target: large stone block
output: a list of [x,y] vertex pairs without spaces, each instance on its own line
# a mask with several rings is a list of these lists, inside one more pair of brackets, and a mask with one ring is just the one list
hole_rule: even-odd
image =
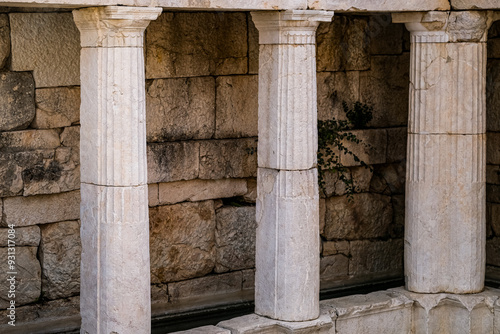
[[17,130],[27,128],[35,116],[34,89],[34,83],[33,76],[29,73],[4,72],[0,74],[0,104],[2,107],[0,110],[0,131]]
[[374,166],[374,176],[371,181],[370,190],[372,192],[388,195],[393,194],[403,194],[405,191],[405,163],[401,163],[397,164],[387,164]]
[[60,138],[57,130],[23,130],[25,131],[4,132],[0,133],[0,150],[6,152],[27,151],[45,149],[54,149],[60,146]]
[[392,20],[390,14],[386,14],[384,15],[372,15],[369,19],[369,24],[370,52],[373,55],[388,55],[393,54],[397,55],[402,53],[403,41],[403,32],[405,28],[403,24],[392,24]]
[[16,246],[27,246],[38,247],[40,243],[40,228],[34,224],[34,226],[15,228],[14,239],[9,238],[9,232],[10,228],[0,228],[0,247],[8,247],[8,239],[14,240]]
[[200,327],[184,331],[173,332],[173,334],[230,334],[230,331],[228,330],[223,329],[219,327],[213,326],[202,326],[204,327]]
[[151,263],[151,283],[162,283],[183,280],[206,275],[214,269],[215,263],[215,216],[213,200],[203,202],[187,203],[158,207],[150,209],[150,241]]
[[146,31],[146,75],[147,79],[160,78],[198,76],[236,74],[247,74],[248,63],[247,28],[247,16],[243,13],[178,13],[168,12],[162,14],[156,21],[152,21]]
[[80,225],[78,221],[67,221],[51,224],[41,225],[41,240],[39,254],[42,270],[42,290],[44,294],[44,298],[51,299],[65,298],[79,294],[80,288],[80,256],[81,252],[80,233]]
[[[367,129],[363,130],[356,130],[350,131],[362,142],[358,143],[345,140],[342,144],[362,161],[368,164],[381,164],[386,162],[387,148],[387,133],[385,129]],[[351,154],[342,153],[340,156],[341,163],[345,166],[359,166],[361,163],[355,160]]]
[[67,127],[79,122],[80,114],[80,87],[59,87],[57,88],[53,88],[37,89],[35,94],[36,100],[36,114],[32,124],[30,125],[34,128],[44,129],[45,128],[52,128]]
[[183,180],[189,180],[197,178],[199,173],[199,161],[200,143],[190,141],[186,142],[153,143],[148,144],[147,153],[148,183],[169,182]]
[[146,94],[146,104],[147,108],[146,115],[147,142],[156,142],[195,139],[207,139],[212,137],[214,133],[215,115],[215,80],[211,77],[199,77],[197,78],[191,78],[155,80],[148,86]]
[[328,198],[326,201],[326,223],[323,236],[328,240],[336,239],[345,240],[354,240],[362,238],[371,238],[384,237],[388,236],[389,229],[392,222],[392,206],[390,197],[377,194],[365,193],[353,194],[351,200],[346,196]]
[[217,113],[215,138],[225,138],[256,137],[258,134],[258,76],[225,76],[217,78]]
[[[382,2],[376,2],[369,0],[338,0],[334,1],[330,0],[308,0],[308,9],[327,10],[332,10],[340,12],[366,12],[415,11],[450,10],[450,2],[447,0],[433,0],[409,1],[389,0]],[[495,1],[493,0],[477,0],[480,1]]]
[[339,16],[334,19],[332,23],[321,23],[318,28],[317,33],[317,67],[318,71],[339,71],[368,70],[370,67],[370,41],[367,37],[369,31],[368,22],[368,18],[362,17],[357,17]]
[[472,1],[466,0],[451,0],[450,2],[453,9],[460,10],[464,10],[471,9],[475,10],[480,9],[497,9],[498,7],[498,2],[495,0],[476,0]]
[[390,128],[386,129],[387,133],[387,162],[389,163],[403,161],[406,159],[407,149],[407,127],[402,127],[400,128]]
[[334,255],[328,256],[321,258],[320,263],[320,278],[322,286],[327,286],[334,281],[338,281],[347,280],[349,276],[349,254],[338,254]]
[[247,181],[243,179],[198,180],[183,181],[164,183],[160,183],[158,191],[159,197],[159,204],[173,204],[187,201],[194,202],[212,199],[227,198],[246,195],[247,191]]
[[386,241],[372,241],[366,240],[350,242],[351,252],[351,257],[349,261],[349,274],[353,276],[368,276],[401,277],[403,276],[403,256],[404,248],[402,239],[390,240]]
[[51,87],[79,85],[80,71],[80,35],[74,23],[72,13],[9,13],[12,40],[11,67],[12,71],[33,71],[36,87]]
[[4,68],[7,62],[7,60],[10,54],[11,44],[10,38],[10,34],[9,19],[7,14],[1,14],[0,17],[0,68]]
[[256,228],[255,207],[250,206],[244,207],[224,207],[216,211],[216,229],[215,233],[216,247],[216,261],[215,272],[222,272],[253,268],[255,265],[255,233]]
[[373,118],[369,125],[372,127],[385,127],[406,126],[408,121],[409,76],[410,62],[410,58],[408,53],[404,53],[400,56],[371,56],[371,69],[360,73],[360,100],[374,107]]
[[317,75],[318,113],[318,120],[328,120],[334,118],[337,120],[345,120],[346,116],[342,106],[342,102],[346,102],[350,106],[360,99],[359,94],[359,71],[347,71],[345,72],[319,72]]
[[257,139],[251,138],[246,139],[230,140],[216,140],[200,142],[200,162],[199,179],[243,178],[248,177],[255,177],[257,173]]
[[12,197],[4,198],[4,212],[2,225],[13,224],[17,226],[25,226],[79,219],[80,213],[80,191],[72,191],[63,193],[51,195],[44,195],[24,197]]
[[[0,247],[0,258],[4,260],[0,264],[0,277],[2,284],[0,284],[0,309],[6,309],[10,304],[10,300],[15,300],[16,307],[37,301],[41,293],[41,267],[36,255],[37,251],[37,247],[15,247],[15,260],[14,269],[10,268],[7,260],[10,252],[8,247]],[[12,289],[10,282],[6,280],[11,277],[15,275],[15,289]],[[9,291],[14,290],[15,297],[9,298]],[[17,274],[8,274],[14,272]]]

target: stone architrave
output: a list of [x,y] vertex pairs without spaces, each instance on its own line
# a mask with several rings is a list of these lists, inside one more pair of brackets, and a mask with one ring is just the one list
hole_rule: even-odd
[[281,12],[252,12],[253,21],[259,32],[260,49],[258,133],[259,131],[257,192],[256,281],[255,310],[257,314],[284,321],[307,321],[319,318],[319,201],[316,164],[317,136],[316,51],[315,42],[315,33],[319,23],[331,21],[334,12],[293,10]]
[[486,40],[488,28],[492,21],[492,14],[487,12],[465,11],[461,12],[427,12],[393,14],[393,23],[405,23],[411,34],[410,103],[408,133],[406,188],[405,269],[407,290],[420,293],[478,293],[484,288],[485,268],[485,204],[485,168],[486,112],[485,108],[486,70]]
[[145,75],[143,49],[144,30],[151,20],[155,20],[161,12],[161,8],[111,6],[77,10],[73,11],[75,22],[81,33],[81,237],[82,247],[81,270],[81,333],[150,333],[151,312],[150,307],[150,271],[145,110]]

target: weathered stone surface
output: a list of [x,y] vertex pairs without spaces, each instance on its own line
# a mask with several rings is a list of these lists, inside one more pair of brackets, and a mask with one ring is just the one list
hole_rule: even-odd
[[149,184],[148,187],[148,203],[149,207],[159,206],[159,185],[155,183],[156,184]]
[[322,251],[322,255],[325,256],[333,255],[342,254],[346,256],[349,256],[350,252],[350,246],[348,241],[324,241],[322,244],[323,249]]
[[34,83],[32,75],[29,73],[4,72],[0,74],[0,104],[2,107],[0,110],[0,131],[17,130],[27,128],[35,116],[34,89]]
[[225,274],[208,276],[169,284],[168,288],[170,300],[175,301],[191,297],[214,296],[218,294],[222,294],[241,291],[242,287],[242,271],[230,273]]
[[9,19],[7,14],[1,14],[0,17],[0,67],[2,70],[5,66],[8,58],[10,54],[10,34]]
[[393,223],[390,229],[390,238],[401,238],[404,236],[405,216],[405,195],[392,195],[393,219]]
[[370,191],[373,192],[387,195],[394,194],[403,194],[405,190],[405,163],[400,163],[398,164],[387,164],[374,166],[374,175],[371,181]]
[[500,236],[500,205],[491,203],[488,205],[490,206],[490,210],[489,221],[492,227],[493,231],[496,236]]
[[[356,130],[350,131],[362,142],[356,143],[344,140],[343,144],[361,160],[368,164],[380,164],[386,162],[387,142],[387,133],[385,129],[368,129],[364,130]],[[341,163],[345,166],[359,166],[360,162],[355,161],[352,155],[347,155],[343,153],[340,156]]]
[[324,233],[324,237],[328,240],[336,239],[353,240],[363,238],[374,238],[387,236],[389,227],[392,221],[392,209],[390,197],[376,194],[366,193],[360,194],[352,194],[352,202],[345,196],[328,198],[326,201],[326,224]]
[[42,236],[40,245],[39,254],[42,270],[42,289],[45,298],[52,299],[65,298],[79,294],[80,284],[80,255],[81,251],[80,234],[80,225],[78,221],[68,221],[64,222],[43,225],[40,227]]
[[60,140],[58,130],[23,130],[25,131],[4,132],[0,133],[0,151],[7,152],[26,151],[42,149],[54,149],[60,146]]
[[11,31],[12,45],[11,67],[12,71],[33,71],[36,87],[50,87],[79,85],[80,71],[80,37],[71,13],[9,13]]
[[228,330],[223,329],[219,327],[213,326],[202,326],[204,327],[200,327],[184,331],[173,332],[173,334],[230,334],[230,331]]
[[212,200],[203,202],[187,203],[158,207],[150,209],[150,239],[151,261],[151,283],[163,283],[182,280],[206,275],[214,269],[215,261],[215,214]]
[[[63,131],[60,136],[61,140],[61,144],[66,147],[73,147],[79,149],[80,145],[80,126],[73,126],[71,127],[65,127]],[[78,159],[79,161],[79,156]]]
[[319,72],[317,75],[318,113],[318,120],[328,120],[334,118],[337,120],[345,120],[346,116],[342,106],[342,102],[346,102],[350,107],[357,101],[359,101],[359,71],[347,71],[345,72]]
[[[421,11],[444,10],[450,10],[450,4],[448,0],[433,0],[411,1],[407,1],[389,0],[381,2],[376,2],[364,0],[308,0],[308,9],[334,10],[340,12],[381,12],[385,11],[389,12],[394,11]],[[481,1],[491,1],[489,0],[478,0]]]
[[247,41],[247,19],[246,14],[221,12],[215,13],[170,13],[164,13],[155,21],[151,22],[146,32],[146,75],[147,79],[156,78],[181,77],[236,74],[247,74],[248,61],[247,54],[248,50]]
[[387,133],[387,162],[389,163],[402,161],[406,159],[407,147],[407,127],[402,128],[390,128],[386,129]]
[[247,181],[243,179],[198,180],[183,181],[164,183],[159,183],[159,204],[173,204],[186,201],[194,202],[212,199],[235,197],[244,195],[247,191]]
[[245,289],[254,290],[255,286],[255,269],[251,269],[249,270],[243,270],[242,273],[242,287],[245,291]]
[[487,188],[486,192],[487,198],[486,196],[487,202],[500,203],[500,186],[498,185],[487,184]]
[[[5,309],[9,306],[10,300],[15,300],[15,307],[37,301],[40,296],[41,290],[41,271],[40,264],[36,256],[37,251],[37,247],[15,247],[15,266],[14,270],[10,269],[7,261],[7,257],[9,252],[7,247],[0,247],[0,258],[4,259],[0,264],[0,278],[2,282],[0,285],[0,309]],[[13,275],[8,273],[13,271],[16,272],[15,277],[15,298],[9,298],[10,283],[6,280]]]
[[255,232],[256,228],[255,207],[251,206],[244,207],[224,207],[216,211],[216,229],[215,233],[216,247],[216,263],[215,270],[217,273],[251,268],[255,266]]
[[17,226],[25,226],[79,219],[80,211],[80,191],[72,191],[63,193],[51,195],[46,195],[23,197],[12,197],[4,198],[4,212],[2,224],[4,226],[7,224],[14,224]]
[[246,139],[230,140],[220,140],[204,141],[200,143],[200,162],[199,179],[243,178],[248,177],[255,177],[257,173],[257,139],[251,138]]
[[494,265],[492,266],[500,267],[500,238],[495,237],[486,241],[486,263],[489,265]]
[[451,0],[450,2],[453,9],[461,10],[468,9],[474,9],[472,10],[481,9],[498,9],[498,2],[495,0],[476,0],[472,1],[468,0]]
[[401,54],[403,45],[403,36],[404,24],[391,24],[392,20],[390,14],[386,14],[384,15],[372,15],[369,19],[369,24],[370,52],[373,55],[380,55]]
[[258,134],[257,126],[258,110],[258,76],[225,76],[223,77],[218,77],[216,85],[217,89],[217,112],[215,138],[225,138],[256,137]]
[[358,17],[336,16],[332,23],[321,23],[317,31],[317,67],[318,71],[337,71],[368,70],[370,67],[370,57],[369,53],[370,47],[370,41],[367,37],[369,31],[368,22],[368,18],[362,17]]
[[350,169],[351,173],[351,175],[355,192],[368,192],[370,188],[370,186],[371,180],[373,176],[373,172],[374,171],[369,168],[363,166],[359,167],[354,167]]
[[383,127],[406,126],[408,121],[408,99],[410,59],[407,53],[400,56],[371,56],[371,71],[360,72],[360,100],[374,107],[373,118],[369,125],[373,127]]
[[257,194],[257,183],[256,179],[252,178],[247,180],[247,193],[243,195],[243,199],[247,202],[250,203],[254,203],[256,202]]
[[349,274],[353,276],[369,275],[374,274],[394,277],[395,276],[403,276],[403,239],[394,239],[396,240],[380,241],[371,241],[367,240],[355,241],[350,242],[351,252],[351,257],[349,261]]
[[258,74],[259,66],[259,33],[255,26],[251,17],[248,17],[248,43],[249,63],[249,67],[248,74]]
[[152,303],[156,303],[156,302],[160,303],[164,303],[168,301],[168,285],[166,284],[152,284],[151,287],[151,297]]
[[347,255],[341,254],[334,255],[328,256],[321,258],[320,263],[320,275],[321,283],[324,284],[328,282],[335,281],[344,280],[348,278],[349,272],[349,259]]
[[487,120],[486,125],[487,131],[500,131],[500,59],[488,59],[487,66],[487,71],[486,98],[486,111],[487,109],[486,118]]
[[500,133],[490,132],[487,133],[487,136],[486,145],[487,143],[486,161],[489,164],[500,164]]
[[[347,193],[347,186],[344,181],[340,179],[341,172],[325,171],[324,176],[325,185],[323,190],[325,197],[338,196],[343,195]],[[350,168],[347,171],[343,173],[347,180],[351,180],[352,176],[351,175]]]
[[36,114],[31,126],[38,129],[65,127],[73,125],[79,121],[80,113],[80,87],[59,87],[57,88],[53,88],[37,89],[35,94],[36,100]]
[[15,238],[8,238],[9,234],[9,228],[0,228],[0,247],[8,247],[8,239],[15,241],[15,246],[29,246],[38,247],[40,243],[40,228],[36,225],[34,226],[15,228]]
[[156,142],[195,139],[207,139],[212,137],[214,133],[215,115],[215,80],[211,77],[200,77],[196,78],[166,79],[153,80],[147,89],[146,96],[146,101],[147,109],[146,116],[147,142]]
[[194,179],[198,177],[199,171],[200,143],[189,141],[186,142],[152,143],[148,145],[147,157],[148,177],[148,183],[170,182],[174,181]]
[[496,165],[487,165],[486,168],[486,181],[489,185],[490,184],[500,185],[500,166]]
[[[22,195],[23,187],[24,185],[22,177],[23,169],[32,167],[37,163],[42,163],[44,157],[42,152],[20,152],[18,153],[6,153],[0,154],[0,178],[3,182],[0,182],[0,196],[13,196]],[[53,151],[49,153],[53,155]]]

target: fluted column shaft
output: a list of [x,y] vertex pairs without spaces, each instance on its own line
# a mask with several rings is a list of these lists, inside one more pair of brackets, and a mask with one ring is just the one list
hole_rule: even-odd
[[143,33],[150,21],[156,19],[161,12],[160,8],[115,7],[111,6],[77,10],[73,11],[75,22],[81,33],[81,177],[81,240],[82,244],[80,305],[82,320],[81,333],[151,333],[149,237],[146,154],[145,102],[145,84],[143,46]]
[[321,11],[287,11],[283,12],[252,12],[252,18],[259,32],[260,47],[259,88],[259,132],[257,193],[256,290],[255,301],[257,314],[284,321],[302,321],[316,319],[319,315],[319,201],[316,164],[317,138],[316,52],[315,43],[315,33],[320,21],[330,21],[334,13]]
[[419,13],[393,14],[393,22],[404,22],[411,34],[410,105],[409,115],[406,183],[405,270],[407,290],[420,293],[478,293],[484,288],[485,262],[485,149],[486,36],[490,21],[488,12],[429,12]]

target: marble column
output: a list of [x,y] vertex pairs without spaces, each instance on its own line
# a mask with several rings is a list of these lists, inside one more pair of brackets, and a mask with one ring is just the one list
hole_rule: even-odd
[[316,319],[319,315],[319,201],[316,164],[317,138],[316,48],[315,43],[315,33],[319,23],[331,21],[334,12],[293,10],[281,12],[253,12],[252,17],[259,32],[260,53],[259,82],[259,111],[258,115],[259,141],[258,145],[257,210],[256,274],[255,313],[282,321],[303,321]]
[[489,12],[464,11],[460,12],[393,13],[393,23],[405,23],[411,34],[410,94],[406,183],[405,270],[407,290],[420,293],[435,293],[442,292],[462,294],[481,292],[484,286],[485,266],[485,167],[486,113],[485,106],[486,72],[486,36],[491,20]]
[[161,8],[111,6],[77,10],[73,12],[75,22],[81,33],[81,163],[81,239],[82,245],[81,268],[81,312],[82,320],[81,333],[87,334],[114,333],[150,333],[151,312],[150,307],[150,276],[146,144],[145,109],[145,82],[143,48],[144,31],[151,20],[155,20],[161,12]]

